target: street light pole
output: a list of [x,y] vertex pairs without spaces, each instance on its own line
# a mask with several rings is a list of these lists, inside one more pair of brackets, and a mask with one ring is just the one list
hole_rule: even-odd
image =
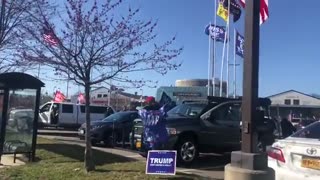
[[260,17],[260,0],[246,0],[245,27],[244,65],[243,76],[243,85],[242,112],[241,143],[241,151],[232,152],[230,164],[226,165],[225,170],[225,180],[275,180],[275,174],[274,170],[268,167],[268,159],[266,153],[257,152],[257,136],[255,130],[255,125],[258,117],[257,113],[258,97],[259,63],[259,35],[260,23],[259,25]]

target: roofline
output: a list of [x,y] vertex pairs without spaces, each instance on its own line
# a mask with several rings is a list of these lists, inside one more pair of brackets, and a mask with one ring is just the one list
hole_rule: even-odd
[[274,107],[285,108],[320,108],[320,105],[290,105],[276,104],[271,104],[270,107]]
[[91,92],[93,92],[100,89],[104,89],[102,88],[109,90],[107,87],[100,86],[102,87],[98,87],[90,91]]
[[309,97],[320,100],[320,98],[318,98],[314,96],[304,93],[301,92],[296,90],[290,89],[292,90],[289,90],[282,92],[272,95],[271,95],[266,98],[269,98],[280,95],[286,93],[291,92],[295,92]]

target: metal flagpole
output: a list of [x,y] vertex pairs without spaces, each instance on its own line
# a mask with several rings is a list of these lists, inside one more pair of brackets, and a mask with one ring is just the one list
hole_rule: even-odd
[[[210,72],[211,60],[211,36],[209,31],[208,38],[208,42],[209,46],[208,53],[208,82],[207,86],[208,90],[207,91],[209,97],[210,95],[210,78],[211,70]],[[211,26],[211,22],[210,21],[209,26]]]
[[233,78],[234,92],[233,97],[236,98],[236,31],[234,28],[234,61],[233,63],[234,67],[233,65],[234,69],[234,80]]
[[[222,97],[223,81],[223,74],[224,66],[225,50],[227,36],[227,32],[226,31],[225,35],[223,47],[222,54],[221,70],[220,73],[220,97]],[[229,24],[229,9],[230,5],[229,7],[230,0],[228,0],[228,15],[227,25],[226,27],[228,32]]]
[[[216,51],[216,40],[214,35],[213,46],[213,53],[212,68],[212,96],[215,96],[216,95],[215,86],[215,67]],[[216,13],[217,9],[217,0],[214,0],[214,24],[216,27],[217,15]]]
[[[230,64],[229,57],[229,51],[230,43],[228,43],[227,46],[227,56],[226,54],[227,62],[227,76],[226,81],[227,79],[226,86],[226,97],[229,97],[229,68]],[[230,32],[230,26],[229,28],[230,24],[230,0],[228,0],[228,16],[227,33],[228,37]]]

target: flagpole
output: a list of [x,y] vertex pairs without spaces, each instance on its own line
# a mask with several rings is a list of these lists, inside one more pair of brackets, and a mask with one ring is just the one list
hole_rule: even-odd
[[[216,54],[216,39],[214,35],[213,48],[213,53],[212,68],[212,96],[215,96],[216,95],[215,88],[215,68],[216,64],[215,66]],[[217,23],[216,25],[217,21],[216,23],[217,19],[217,12],[216,14],[217,8],[217,0],[214,0],[214,24],[216,27]]]
[[236,31],[234,28],[234,59],[233,59],[234,61],[233,66],[234,64],[234,80],[233,78],[234,92],[233,97],[236,98],[236,77],[237,79],[236,74]]
[[223,76],[224,64],[225,54],[225,50],[227,35],[228,30],[229,26],[229,18],[230,12],[229,14],[230,6],[230,0],[228,0],[228,15],[227,24],[226,29],[227,27],[227,32],[225,33],[224,44],[223,43],[222,58],[221,66],[220,75],[220,97],[222,97],[223,87]]
[[[227,78],[226,87],[226,97],[229,97],[229,67],[230,63],[229,58],[229,51],[230,43],[228,43],[227,46],[227,56],[226,54],[227,62],[227,76],[226,80]],[[230,0],[228,0],[228,20],[227,27],[228,25],[227,30],[227,34],[229,37],[230,29],[230,13],[231,15],[230,10]]]
[[[207,89],[208,87],[207,91],[209,97],[210,95],[210,78],[211,70],[210,72],[211,62],[211,36],[209,31],[208,40],[208,47],[209,45],[208,54],[208,80]],[[211,22],[210,21],[209,26],[211,26]]]

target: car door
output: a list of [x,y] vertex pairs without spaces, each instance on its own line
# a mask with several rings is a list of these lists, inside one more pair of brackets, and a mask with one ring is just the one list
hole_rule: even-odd
[[61,108],[59,109],[62,110],[58,112],[60,113],[59,116],[59,124],[63,125],[64,124],[72,125],[76,124],[75,114],[77,114],[73,112],[75,111],[74,106],[73,104],[61,104]]
[[240,146],[240,116],[240,112],[241,104],[238,102],[227,102],[216,106],[204,114],[201,118],[202,128],[201,133],[205,144],[211,146],[219,147],[223,148],[236,149]]
[[122,123],[123,123],[123,127],[125,131],[125,136],[126,138],[130,136],[129,135],[133,127],[133,123],[134,125],[133,121],[137,118],[138,118],[138,114],[134,113],[127,115],[125,119]]
[[50,113],[51,115],[51,107],[53,103],[48,103],[43,106],[42,107],[39,111],[39,114],[40,118],[39,118],[41,122],[42,123],[46,124],[50,124],[51,120]]

